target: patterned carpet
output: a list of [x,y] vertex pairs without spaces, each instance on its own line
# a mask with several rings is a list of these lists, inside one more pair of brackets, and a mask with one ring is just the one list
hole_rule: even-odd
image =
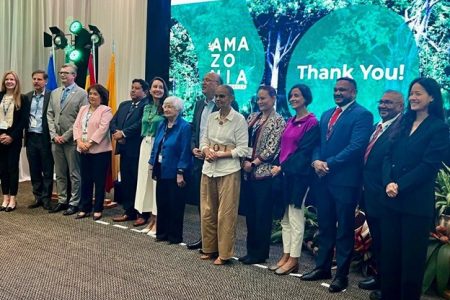
[[[0,299],[263,299],[368,299],[368,292],[357,288],[357,282],[362,278],[357,274],[350,274],[350,286],[346,291],[333,295],[319,282],[302,282],[295,276],[276,276],[266,269],[256,266],[246,266],[236,261],[227,266],[215,266],[209,261],[200,261],[198,251],[187,250],[184,245],[169,245],[165,243],[158,243],[152,238],[144,234],[133,231],[132,222],[125,222],[126,229],[114,227],[110,217],[122,211],[118,208],[106,210],[102,220],[108,224],[95,223],[92,219],[75,220],[73,216],[66,217],[61,214],[49,214],[41,208],[30,210],[25,207],[33,202],[29,182],[20,184],[18,209],[10,213],[0,212],[0,275]],[[185,217],[184,238],[188,243],[199,237],[199,224],[197,208],[187,205]],[[239,217],[236,257],[245,254],[245,220]],[[307,253],[302,253],[300,273],[312,269],[314,259]],[[271,248],[270,262],[274,262],[282,252],[279,244]]]

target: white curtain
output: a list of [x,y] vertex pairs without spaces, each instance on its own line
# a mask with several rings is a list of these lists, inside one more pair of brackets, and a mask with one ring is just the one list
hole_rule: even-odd
[[[80,20],[87,29],[89,24],[97,26],[103,35],[105,42],[99,49],[98,82],[104,85],[107,79],[109,63],[114,43],[115,47],[117,92],[118,102],[128,99],[132,79],[145,77],[146,30],[147,0],[0,0],[0,76],[3,77],[3,73],[8,70],[15,70],[20,77],[22,93],[26,93],[32,90],[31,74],[34,69],[47,69],[48,60],[51,48],[43,48],[43,31],[50,33],[49,26],[56,26],[64,32],[69,34],[69,25],[74,20]],[[20,172],[21,181],[29,179],[28,166],[24,149],[22,149]],[[64,62],[64,50],[56,50],[56,71]]]
[[[23,94],[32,90],[31,77],[31,72],[36,69],[47,69],[48,58],[51,48],[43,48],[43,31],[50,33],[49,26],[56,26],[66,33],[69,33],[69,25],[74,20],[80,20],[86,28],[89,23],[98,27],[104,36],[105,42],[99,49],[99,55],[98,82],[102,84],[106,83],[109,61],[112,51],[112,44],[115,43],[117,92],[119,102],[128,98],[132,79],[145,77],[146,24],[147,0],[0,0],[0,72],[2,76],[5,71],[12,69],[20,75]],[[64,63],[64,50],[56,50],[56,70]]]

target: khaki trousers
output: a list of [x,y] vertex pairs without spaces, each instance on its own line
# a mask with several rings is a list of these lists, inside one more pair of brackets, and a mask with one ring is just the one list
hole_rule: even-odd
[[236,234],[236,228],[240,190],[240,180],[241,182],[240,170],[231,174],[221,177],[208,177],[202,173],[201,186],[201,228],[203,248],[203,252],[208,253],[218,252],[221,259],[230,259],[234,254],[234,249]]

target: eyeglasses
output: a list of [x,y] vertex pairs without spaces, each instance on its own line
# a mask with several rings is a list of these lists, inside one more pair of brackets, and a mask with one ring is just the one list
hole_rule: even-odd
[[378,103],[378,105],[392,106],[396,103],[394,101],[390,100],[379,100]]
[[59,74],[62,75],[75,74],[72,72],[60,71]]

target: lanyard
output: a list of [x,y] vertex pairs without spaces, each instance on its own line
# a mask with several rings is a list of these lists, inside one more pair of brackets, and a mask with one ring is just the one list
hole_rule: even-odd
[[3,116],[6,118],[12,103],[12,101],[10,101],[7,107],[7,108],[6,110],[5,102],[5,100],[2,105],[3,109]]

